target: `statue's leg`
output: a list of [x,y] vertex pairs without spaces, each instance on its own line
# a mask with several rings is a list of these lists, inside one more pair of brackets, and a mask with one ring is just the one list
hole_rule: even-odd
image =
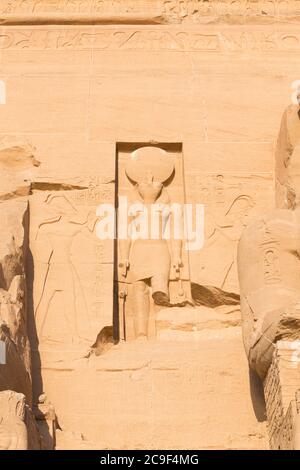
[[149,289],[145,281],[141,280],[135,282],[133,286],[134,318],[134,325],[136,338],[143,337],[147,337],[150,308]]

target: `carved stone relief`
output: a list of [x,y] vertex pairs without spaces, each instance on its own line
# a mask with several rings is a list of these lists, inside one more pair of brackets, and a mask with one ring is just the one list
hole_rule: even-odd
[[297,30],[292,32],[283,27],[276,29],[267,25],[263,31],[248,25],[239,30],[236,26],[230,27],[215,33],[211,26],[204,25],[201,33],[195,27],[188,30],[172,27],[168,29],[164,26],[155,28],[146,25],[142,28],[128,26],[117,31],[111,26],[92,28],[88,27],[84,29],[76,28],[68,29],[64,27],[58,29],[52,28],[50,30],[42,26],[34,29],[12,26],[0,35],[0,50],[21,50],[29,48],[33,50],[110,50],[114,51],[123,50],[186,52],[212,52],[216,53],[249,51],[250,52],[269,52],[273,51],[290,52],[297,52],[300,48],[300,35]]
[[[299,216],[298,212],[299,106],[290,106],[284,115],[276,152],[277,211],[261,216],[274,206],[273,169],[270,154],[278,112],[289,93],[289,83],[297,78],[300,46],[299,1],[265,0],[2,0],[0,43],[2,71],[7,88],[7,104],[0,107],[4,127],[12,136],[17,128],[22,138],[0,137],[0,337],[6,353],[6,363],[0,366],[0,448],[94,448],[156,446],[223,448],[266,447],[264,422],[256,422],[247,383],[248,362],[241,353],[241,329],[249,363],[264,382],[271,447],[299,447],[299,393],[283,394],[291,383],[299,383],[297,364],[290,376],[283,364],[291,364],[291,357],[280,346],[281,341],[289,342],[290,352],[299,339]],[[145,208],[158,205],[158,237],[123,240],[119,211],[116,219],[117,239],[100,239],[98,207],[103,203],[119,209],[123,198],[141,207],[129,214],[130,236],[145,217]],[[174,204],[204,204],[204,247],[188,253],[184,234],[175,240],[165,240],[162,233],[175,216],[167,211]],[[37,150],[42,164],[37,177],[33,177]],[[239,310],[238,264],[241,290],[242,328]],[[243,424],[232,418],[238,409],[243,413]],[[115,415],[120,425],[116,434]]]
[[[183,206],[184,198],[182,174],[182,156],[178,151],[173,153],[158,147],[142,146],[130,151],[119,149],[119,195],[128,202],[129,208],[128,212],[129,218],[128,239],[119,240],[118,262],[119,266],[119,317],[120,337],[127,340],[140,338],[155,337],[155,306],[184,306],[192,302],[189,283],[189,268],[188,253],[184,252],[183,217]],[[169,227],[173,226],[176,221],[179,225],[180,233],[176,240]],[[172,204],[177,204],[179,209],[178,220],[174,220],[176,214],[172,210]],[[140,224],[147,220],[147,234],[143,233]],[[124,231],[123,227],[119,225],[118,235],[122,236]],[[170,230],[170,237],[167,236],[166,230]],[[119,210],[123,200],[119,199]]]
[[96,17],[100,23],[112,18],[120,22],[129,22],[132,18],[150,22],[165,23],[205,23],[210,19],[227,22],[229,17],[234,17],[235,21],[239,23],[246,20],[262,23],[272,22],[276,19],[282,20],[299,12],[297,1],[265,0],[256,1],[248,0],[238,0],[233,2],[226,0],[147,0],[139,1],[131,0],[85,0],[4,0],[0,10],[5,19],[6,23],[16,19],[20,22],[29,21],[36,21],[36,18],[46,16],[50,17],[68,15],[75,21],[84,22],[86,15]]
[[[205,205],[205,239],[203,249],[197,252],[193,252],[190,257],[191,267],[191,279],[199,284],[207,286],[213,285],[228,292],[239,292],[237,269],[237,244],[244,228],[260,214],[266,206],[271,208],[273,200],[272,186],[272,174],[253,174],[246,176],[242,173],[202,174],[196,173],[186,175],[188,200],[193,203],[200,202]],[[270,186],[270,191],[265,190],[266,184]]]
[[112,247],[113,241],[108,240],[106,244],[97,238],[95,229],[97,221],[96,210],[99,203],[113,198],[113,189],[105,186],[92,189],[73,191],[36,194],[32,200],[31,247],[35,261],[35,269],[37,276],[34,288],[34,307],[36,326],[40,343],[49,343],[53,346],[67,343],[76,348],[79,344],[91,346],[102,328],[112,324],[112,300],[112,274],[113,270]]

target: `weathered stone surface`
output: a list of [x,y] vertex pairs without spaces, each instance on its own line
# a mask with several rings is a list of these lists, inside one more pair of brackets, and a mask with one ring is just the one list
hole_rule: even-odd
[[25,395],[9,390],[0,392],[0,450],[40,450],[40,443],[39,434],[31,411],[26,402]]
[[32,173],[32,168],[39,165],[39,163],[34,157],[34,150],[30,144],[16,141],[17,140],[5,137],[0,140],[0,166],[1,182],[0,201],[3,201],[15,198],[29,195],[30,191],[30,180]]
[[[62,429],[80,432],[86,439],[81,443],[73,437],[73,446],[94,448],[90,441],[97,444],[98,448],[122,449],[196,449],[266,449],[267,440],[265,423],[256,420],[249,392],[248,366],[242,350],[241,331],[237,325],[237,315],[233,313],[215,313],[212,309],[198,308],[185,313],[181,308],[177,313],[175,309],[161,311],[158,321],[158,340],[141,343],[131,342],[112,347],[105,354],[75,361],[52,361],[49,355],[43,355],[43,369],[44,384],[51,401],[57,404],[56,409]],[[69,437],[62,440],[58,432],[58,448],[70,448],[72,441]],[[241,420],[232,420],[232,408],[241,416]],[[118,417],[117,424],[112,420],[112,414]],[[178,315],[185,315],[179,325]],[[171,317],[177,317],[170,327]],[[211,400],[214,404],[213,414],[211,408]],[[84,403],[79,399],[84,394]],[[93,390],[97,389],[97,400]],[[132,431],[133,418],[135,432]],[[185,328],[183,324],[193,326]],[[113,410],[106,403],[112,404]]]
[[0,215],[3,226],[0,243],[0,265],[1,269],[0,286],[0,338],[5,343],[6,355],[6,363],[1,365],[0,374],[1,390],[9,389],[24,393],[29,404],[31,405],[32,396],[31,383],[31,371],[30,348],[27,332],[27,309],[25,270],[25,260],[28,247],[28,203],[24,201],[9,201],[0,204]]
[[46,395],[42,394],[39,398],[38,402],[33,409],[35,421],[34,420],[35,425],[38,430],[39,439],[40,443],[40,448],[43,450],[54,450],[56,447],[56,436],[57,420],[55,411],[54,407],[48,400]]
[[275,344],[279,339],[295,340],[300,338],[298,305],[300,292],[299,287],[300,264],[297,253],[298,247],[298,232],[299,228],[298,211],[278,210],[271,213],[247,228],[242,235],[239,247],[239,270],[241,289],[241,306],[243,321],[244,340],[246,349],[251,365],[263,378],[271,363]]
[[18,140],[8,136],[2,136],[0,147],[0,177],[1,183],[0,206],[1,233],[0,238],[0,339],[4,356],[1,360],[0,371],[0,385],[1,417],[0,421],[1,449],[23,450],[28,449],[40,449],[40,437],[31,411],[32,403],[31,356],[28,332],[28,303],[26,273],[26,262],[29,251],[29,210],[27,197],[30,193],[33,168],[39,164],[34,156],[34,148],[22,139]]
[[25,422],[25,409],[26,407],[24,395],[9,391],[0,392],[1,410],[1,422],[0,426],[1,434],[1,439],[0,450],[27,450],[28,446],[28,441],[27,430]]
[[[299,288],[300,273],[299,254],[299,197],[298,193],[299,179],[299,145],[300,133],[299,104],[294,104],[287,108],[283,116],[275,152],[276,164],[276,201],[279,208],[250,224],[244,231],[239,242],[238,257],[243,333],[244,343],[250,366],[264,381],[264,385],[270,442],[271,449],[297,449],[299,432],[298,426],[299,418],[295,398],[300,386],[298,371],[300,331]],[[300,104],[298,91],[296,97]]]
[[215,23],[243,24],[247,22],[258,24],[271,23],[288,20],[295,21],[299,20],[300,13],[297,0],[287,2],[274,0],[269,1],[257,0],[250,0],[233,2],[229,0],[117,0],[73,0],[71,3],[65,0],[17,0],[13,3],[8,0],[4,0],[0,11],[3,24],[18,24],[79,23],[139,23],[145,24],[182,23],[204,23]]
[[[0,365],[0,389],[24,393],[34,412],[28,434],[31,448],[39,447],[34,432],[36,418],[42,437],[41,448],[203,448],[267,448],[263,399],[250,372],[251,396],[248,389],[248,364],[241,352],[241,327],[251,367],[264,378],[273,360],[274,343],[299,339],[299,298],[298,213],[293,210],[298,204],[298,105],[289,106],[284,116],[277,146],[275,142],[282,112],[291,101],[292,83],[300,77],[299,1],[272,0],[2,0],[0,7],[1,90],[7,89],[0,106],[0,222],[0,339],[5,342],[8,363]],[[177,251],[175,263],[169,246],[162,249],[162,240],[122,259],[118,241],[98,238],[101,204],[115,208],[131,188],[144,201],[175,202],[204,205],[204,242],[199,249]],[[163,165],[148,170],[155,158],[147,157],[138,180],[124,170],[131,154],[150,145],[152,153],[160,149],[174,160],[174,173],[168,181],[159,178]],[[243,231],[239,257],[236,247]],[[130,337],[139,341],[116,343]],[[61,430],[56,433],[56,415]],[[144,320],[136,327],[139,314]],[[242,419],[236,421],[237,409]],[[278,211],[274,211],[276,194]],[[240,293],[242,320],[239,312]],[[116,218],[118,238],[120,226]]]
[[299,364],[300,360],[300,341],[279,341],[276,346],[271,365],[264,383],[264,387],[267,407],[268,425],[270,440],[270,447],[274,450],[299,450],[299,394],[300,372]]

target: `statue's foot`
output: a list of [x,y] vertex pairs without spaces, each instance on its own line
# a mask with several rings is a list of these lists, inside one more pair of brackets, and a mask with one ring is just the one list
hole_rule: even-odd
[[156,305],[164,306],[166,307],[170,307],[172,306],[170,302],[169,298],[167,294],[163,292],[157,291],[152,294],[153,299]]

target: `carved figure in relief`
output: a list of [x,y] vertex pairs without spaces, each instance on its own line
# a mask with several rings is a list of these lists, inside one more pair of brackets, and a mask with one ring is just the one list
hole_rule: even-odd
[[[169,285],[171,264],[178,273],[182,266],[181,254],[182,244],[181,239],[173,240],[169,244],[165,236],[165,232],[173,216],[170,207],[171,202],[165,184],[174,171],[174,163],[168,154],[164,150],[154,147],[142,147],[134,152],[126,168],[127,176],[134,186],[134,200],[137,209],[130,219],[129,234],[129,239],[120,242],[120,255],[119,266],[122,271],[123,279],[127,278],[132,285],[134,328],[136,338],[146,338],[148,334],[148,326],[150,310],[150,289],[155,304],[170,306]],[[148,234],[138,234],[139,222],[147,220]],[[157,216],[153,219],[153,210]]]
[[[219,192],[216,192],[215,204],[211,210],[206,210],[205,228],[206,234],[205,249],[200,254],[201,267],[209,271],[214,273],[214,277],[218,280],[218,287],[226,290],[231,289],[232,282],[235,278],[236,268],[236,247],[242,231],[247,225],[249,220],[252,216],[252,211],[255,206],[255,202],[251,196],[244,194],[238,196],[229,204],[224,207],[220,203],[220,209],[217,208]],[[220,253],[222,254],[220,262]]]
[[84,339],[80,325],[80,321],[89,324],[89,315],[84,292],[76,269],[72,262],[71,255],[71,250],[74,237],[84,229],[93,232],[96,223],[96,219],[95,215],[90,214],[84,219],[78,213],[76,209],[65,195],[49,195],[44,203],[53,211],[54,217],[47,218],[39,224],[35,239],[35,245],[42,243],[41,252],[46,254],[43,259],[47,264],[47,269],[40,298],[35,309],[35,315],[37,330],[41,340],[44,336],[44,329],[50,307],[56,296],[60,293],[60,298],[61,312],[64,317],[69,330],[70,338],[71,342],[75,342],[80,338]]

